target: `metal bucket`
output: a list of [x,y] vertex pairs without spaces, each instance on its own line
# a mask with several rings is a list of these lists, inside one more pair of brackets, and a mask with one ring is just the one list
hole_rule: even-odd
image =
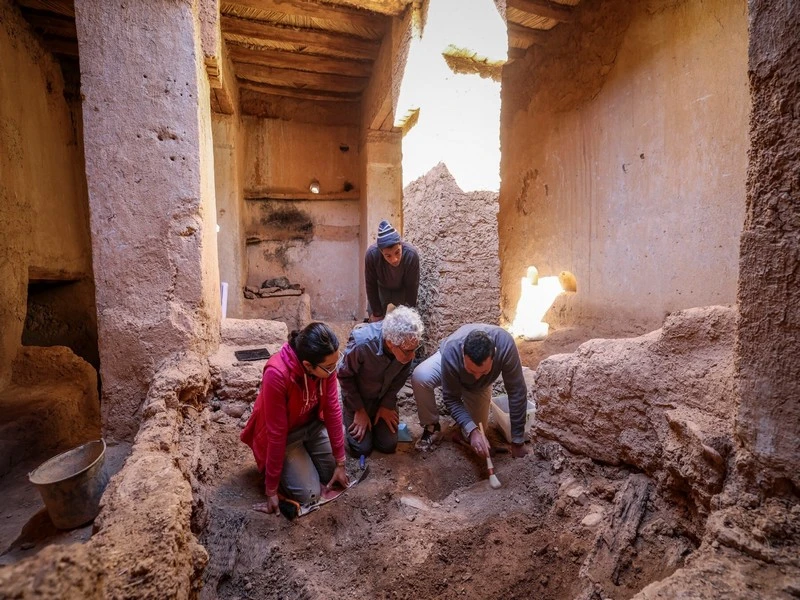
[[108,482],[108,476],[104,467],[106,445],[104,439],[89,442],[49,459],[28,475],[29,479],[38,489],[53,523],[58,529],[71,529],[90,523],[99,513],[99,502]]

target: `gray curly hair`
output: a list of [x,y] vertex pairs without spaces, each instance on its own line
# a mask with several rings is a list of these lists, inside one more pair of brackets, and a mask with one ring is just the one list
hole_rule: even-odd
[[413,340],[418,343],[422,341],[422,337],[424,332],[424,327],[419,314],[415,309],[404,306],[399,306],[387,313],[383,321],[382,332],[384,338],[397,346],[405,344]]

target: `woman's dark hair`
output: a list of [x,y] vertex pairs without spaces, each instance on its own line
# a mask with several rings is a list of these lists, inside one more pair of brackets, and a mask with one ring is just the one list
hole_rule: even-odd
[[482,365],[485,360],[494,356],[495,344],[486,332],[479,330],[472,330],[466,337],[464,341],[463,352],[474,364],[478,366]]
[[308,361],[311,365],[316,366],[323,362],[324,358],[338,350],[339,344],[337,336],[326,324],[319,322],[312,322],[300,331],[294,330],[290,333],[288,342],[298,357],[300,361]]

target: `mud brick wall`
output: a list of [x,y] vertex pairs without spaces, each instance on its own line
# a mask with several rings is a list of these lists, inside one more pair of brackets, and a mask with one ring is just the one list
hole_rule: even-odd
[[424,176],[409,184],[404,191],[404,238],[418,248],[420,256],[421,279],[418,305],[426,326],[425,355],[435,352],[441,339],[454,331],[462,324],[473,322],[497,323],[499,315],[499,269],[497,223],[497,192],[463,192],[444,164],[439,164]]

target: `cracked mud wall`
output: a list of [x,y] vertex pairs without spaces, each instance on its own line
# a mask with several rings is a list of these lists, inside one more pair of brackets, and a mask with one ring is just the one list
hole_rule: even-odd
[[[0,263],[0,389],[10,381],[12,361],[20,348],[26,314],[26,303],[29,279],[66,280],[90,280],[92,271],[85,181],[83,170],[79,115],[72,112],[65,95],[65,86],[60,67],[51,55],[43,49],[16,7],[7,0],[0,0],[0,112]],[[93,297],[90,289],[77,295],[77,299],[93,311]]]
[[213,351],[219,339],[219,290],[209,89],[203,62],[194,3],[159,2],[110,4],[99,0],[77,0],[75,8],[81,62],[86,166],[89,194],[100,347],[104,433],[112,439],[131,439],[139,427],[146,390],[159,364],[175,351],[194,350],[203,353]]
[[741,317],[737,350],[737,372],[741,402],[737,422],[737,433],[744,459],[739,466],[745,479],[764,493],[800,492],[800,403],[800,198],[800,17],[800,8],[791,3],[751,0],[749,4],[751,21],[750,78],[753,105],[750,157],[747,186],[747,212],[741,247],[738,299]]
[[499,262],[497,252],[497,193],[485,191],[464,193],[444,164],[440,163],[425,175],[405,187],[403,200],[404,220],[404,238],[418,249],[420,258],[420,285],[418,305],[426,327],[424,347],[426,356],[435,352],[441,340],[465,323],[478,322],[497,323],[499,314]]
[[[361,259],[359,255],[359,192],[363,193],[359,179],[358,127],[351,124],[324,124],[244,117],[246,145],[244,228],[248,269],[246,285],[258,287],[267,279],[285,276],[293,283],[300,284],[310,296],[312,314],[315,319],[354,319],[358,306]],[[311,199],[308,188],[313,178],[319,183],[319,194]],[[258,318],[272,318],[277,315],[263,314]]]
[[747,59],[747,9],[745,0],[680,1],[658,0],[636,3],[617,1],[581,4],[575,24],[562,24],[550,31],[547,46],[533,46],[524,58],[503,69],[502,176],[499,220],[503,319],[511,321],[520,291],[519,281],[528,265],[535,265],[543,276],[569,270],[577,276],[578,293],[559,298],[545,320],[555,325],[605,323],[641,333],[658,327],[667,312],[694,306],[734,303],[736,296],[739,237],[744,216],[748,110]]
[[192,494],[199,488],[198,480],[209,467],[203,446],[208,432],[208,411],[200,412],[210,383],[207,357],[189,352],[166,356],[145,394],[142,424],[123,469],[112,478],[102,497],[100,512],[94,523],[92,537],[85,543],[47,545],[35,555],[0,570],[0,597],[7,598],[148,598],[197,598],[202,573],[209,556],[192,531],[201,529],[202,507]]

